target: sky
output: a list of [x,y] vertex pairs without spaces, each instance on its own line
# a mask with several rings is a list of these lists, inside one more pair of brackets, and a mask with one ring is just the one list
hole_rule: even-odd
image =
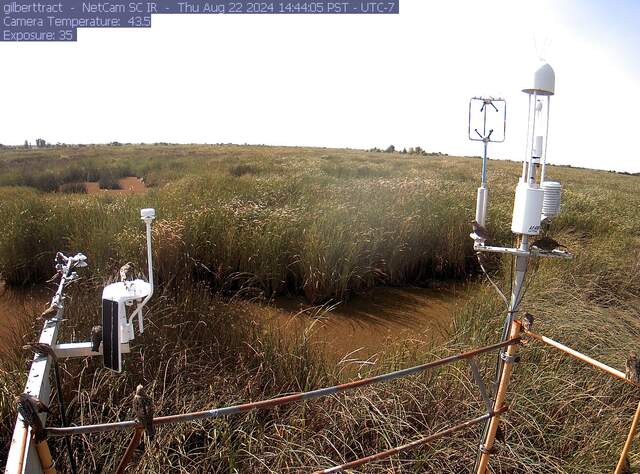
[[548,163],[639,173],[640,49],[640,2],[632,0],[613,2],[589,0],[487,1],[453,1],[400,0],[400,15],[266,15],[154,15],[151,29],[80,29],[77,43],[0,43],[2,108],[0,115],[0,144],[19,144],[41,137],[52,143],[163,142],[188,143],[239,143],[360,148],[420,146],[427,150],[459,155],[481,155],[482,145],[467,139],[468,102],[471,96],[488,95],[505,97],[507,104],[507,127],[505,143],[488,145],[490,158],[521,160],[525,155],[528,97],[520,91],[529,85],[542,57],[556,73],[556,94],[551,98]]

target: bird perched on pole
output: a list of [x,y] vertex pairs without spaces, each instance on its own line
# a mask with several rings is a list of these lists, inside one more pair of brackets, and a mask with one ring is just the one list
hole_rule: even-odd
[[496,441],[502,442],[502,443],[506,444],[506,436],[505,429],[502,423],[500,423],[497,427],[495,437]]
[[631,352],[626,360],[625,371],[626,378],[634,382],[640,382],[640,361],[636,352]]
[[51,319],[57,312],[60,307],[56,304],[52,302],[42,313],[40,316],[40,319],[44,318],[45,319]]
[[31,343],[27,343],[21,347],[25,350],[32,350],[36,354],[47,357],[52,357],[52,359],[55,363],[57,360],[57,356],[54,350],[50,344],[37,342],[33,342]]
[[40,442],[46,439],[46,432],[42,423],[38,415],[40,413],[49,412],[49,408],[41,401],[36,397],[26,393],[23,393],[17,397],[17,411],[22,417],[26,425],[30,426],[36,441]]
[[60,271],[56,271],[56,272],[51,278],[46,281],[46,283],[53,283],[61,277],[62,273],[61,269]]
[[35,413],[48,413],[49,411],[48,406],[36,397],[32,395],[25,393],[21,393],[17,398],[17,403],[20,405],[26,406],[27,404],[34,408]]
[[92,327],[91,332],[91,336],[92,352],[99,352],[99,348],[102,341],[102,327],[101,325],[97,325]]
[[119,273],[120,277],[120,281],[124,283],[125,287],[127,287],[127,280],[129,272],[133,269],[133,265],[134,266],[132,262],[127,262],[120,268]]
[[527,312],[526,311],[522,318],[522,326],[525,331],[529,331],[533,328],[534,320],[534,316],[531,314]]
[[63,265],[67,263],[69,259],[61,252],[57,252],[55,257],[54,262],[58,265]]
[[143,385],[139,384],[136,389],[133,401],[133,408],[136,419],[142,424],[150,440],[153,440],[155,433],[155,429],[153,423],[154,409],[152,399],[147,395]]
[[547,236],[545,236],[536,240],[531,244],[531,248],[546,252],[551,252],[555,250],[563,249],[567,249],[567,246],[562,245],[552,238]]
[[473,232],[477,238],[484,241],[492,239],[489,233],[485,227],[480,224],[475,220],[474,220],[470,223],[472,224]]
[[623,463],[620,470],[620,474],[632,474],[631,466],[630,461],[628,456],[625,456]]

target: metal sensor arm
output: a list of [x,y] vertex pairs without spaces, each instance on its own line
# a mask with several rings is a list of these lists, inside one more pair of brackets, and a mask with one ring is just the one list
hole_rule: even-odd
[[141,219],[145,222],[146,228],[147,249],[148,271],[148,276],[150,288],[149,293],[139,305],[131,316],[131,322],[136,314],[138,315],[138,322],[140,335],[144,332],[144,324],[142,314],[142,310],[143,308],[153,295],[154,287],[152,257],[152,241],[151,226],[152,222],[155,218],[155,210],[151,208],[141,209]]

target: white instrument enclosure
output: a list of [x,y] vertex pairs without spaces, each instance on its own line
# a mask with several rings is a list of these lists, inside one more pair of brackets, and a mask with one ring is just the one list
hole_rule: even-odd
[[[137,313],[141,333],[143,332],[142,319],[142,311],[143,301],[153,291],[150,283],[137,279],[132,281],[111,283],[103,289],[102,299],[103,357],[105,367],[120,373],[122,369],[122,361],[121,344],[127,343],[134,338],[133,317]],[[128,320],[126,307],[138,304]]]

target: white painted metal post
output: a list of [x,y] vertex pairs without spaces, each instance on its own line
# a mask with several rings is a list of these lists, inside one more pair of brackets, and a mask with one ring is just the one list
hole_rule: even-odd
[[[5,469],[5,473],[9,474],[38,473],[42,472],[40,461],[33,442],[31,428],[26,426],[22,416],[18,414],[16,422]],[[67,259],[62,269],[61,281],[51,303],[58,308],[55,317],[46,320],[39,339],[40,343],[48,344],[53,347],[56,345],[60,323],[63,317],[64,311],[63,293],[66,285],[75,279],[72,269],[80,262],[84,263],[85,257],[81,254]],[[36,397],[44,403],[49,405],[51,388],[49,378],[52,362],[50,358],[36,354],[33,359],[24,392]],[[46,413],[40,413],[40,417],[44,426],[46,419]]]

